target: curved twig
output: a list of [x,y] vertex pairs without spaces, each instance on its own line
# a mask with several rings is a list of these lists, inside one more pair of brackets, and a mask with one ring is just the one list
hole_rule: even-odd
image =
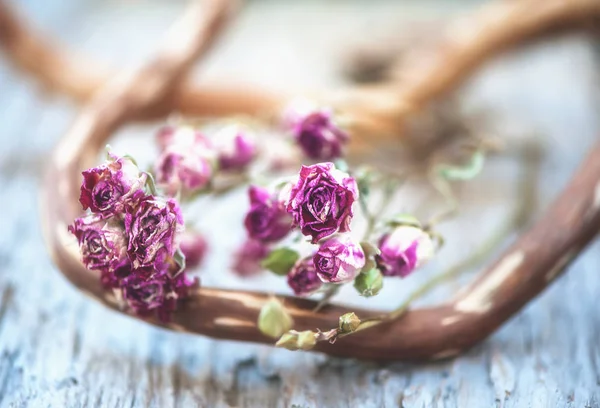
[[[600,2],[596,0],[504,0],[491,3],[455,22],[444,36],[436,52],[426,52],[422,58],[414,58],[400,83],[388,83],[376,88],[353,88],[336,92],[321,92],[314,96],[347,113],[357,135],[356,144],[360,145],[366,138],[371,143],[376,136],[397,136],[402,132],[404,121],[429,102],[449,92],[459,85],[487,60],[501,51],[554,28],[580,26],[600,17]],[[99,64],[63,51],[40,34],[30,29],[4,1],[0,0],[0,44],[18,67],[38,78],[46,87],[71,96],[83,102],[90,99],[102,85],[115,75],[111,70],[98,68]],[[142,118],[157,118],[162,110],[168,109],[195,116],[222,116],[240,114],[275,116],[292,97],[287,92],[271,93],[253,86],[227,86],[220,84],[199,84],[187,83],[169,100],[163,100],[161,109],[145,112]],[[225,14],[214,22],[218,25],[226,18]]]

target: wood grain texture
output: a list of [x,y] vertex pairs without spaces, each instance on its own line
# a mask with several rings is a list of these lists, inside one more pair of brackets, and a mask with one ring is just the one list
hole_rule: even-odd
[[[0,216],[3,233],[0,237],[0,406],[114,407],[229,406],[266,407],[397,407],[547,406],[568,407],[600,406],[600,353],[598,339],[600,324],[596,302],[600,289],[598,244],[594,245],[558,283],[481,346],[454,361],[425,365],[374,365],[231,342],[215,341],[162,331],[108,311],[75,290],[59,274],[46,256],[39,229],[37,187],[46,153],[72,120],[73,109],[60,100],[42,100],[40,92],[2,64],[0,71],[0,192]],[[589,42],[578,36],[531,48],[498,62],[469,86],[474,104],[490,101],[507,117],[530,122],[548,135],[548,151],[542,182],[541,206],[561,188],[595,138],[600,122],[597,97],[591,82],[599,80],[590,66],[593,56]],[[29,13],[47,28],[86,49],[118,61],[133,63],[153,48],[151,43],[178,13],[178,5],[158,1],[154,10],[144,7],[145,2],[67,2],[59,9],[42,7],[44,0],[23,2]],[[274,20],[272,49],[281,49],[288,40],[298,51],[311,37],[297,32],[284,36],[290,26],[299,27],[297,11],[304,6],[314,17],[313,36],[328,32],[327,16],[319,13],[319,1],[289,10],[282,5],[257,3],[245,14],[224,55],[216,55],[207,70],[211,76],[234,74],[230,58],[260,33],[262,18]],[[302,66],[295,68],[299,55],[289,65],[274,56],[270,73],[288,69],[287,75],[273,80],[283,82],[295,76],[305,83],[336,80],[333,73],[307,57]],[[250,79],[268,81],[269,72],[251,66],[257,57],[267,58],[267,49],[247,58]],[[337,17],[350,22],[362,5],[351,2],[337,10]],[[471,187],[475,190],[496,179],[507,176],[492,164],[485,180]],[[205,278],[224,285],[242,285],[226,275]],[[139,33],[113,46],[131,30],[133,12]],[[331,48],[324,47],[310,56],[320,61]],[[483,205],[475,191],[471,214]],[[476,220],[467,218],[463,228],[480,228]],[[393,7],[381,2],[380,15],[388,15]],[[337,27],[338,32],[361,26],[356,22]],[[218,265],[222,254],[219,250],[210,261]],[[360,16],[369,20],[375,11]],[[344,39],[341,32],[331,42]],[[453,254],[443,253],[450,262]],[[400,287],[401,296],[408,289]]]

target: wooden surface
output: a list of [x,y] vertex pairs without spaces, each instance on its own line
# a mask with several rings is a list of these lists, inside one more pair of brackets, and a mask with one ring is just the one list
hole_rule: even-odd
[[[332,359],[313,353],[296,353],[253,345],[220,341],[161,331],[103,309],[70,286],[47,258],[39,229],[37,187],[47,151],[67,128],[76,110],[61,97],[45,97],[42,91],[2,62],[0,71],[0,227],[0,406],[65,407],[187,407],[192,406],[297,407],[488,407],[593,407],[600,406],[600,320],[597,300],[600,293],[600,245],[590,247],[567,274],[486,342],[460,358],[441,363],[413,366],[399,364],[377,365],[358,361]],[[505,134],[519,134],[515,127],[539,130],[547,142],[539,195],[540,209],[562,187],[596,136],[600,126],[597,68],[593,66],[599,47],[584,36],[572,35],[524,49],[491,65],[467,86],[468,100],[473,107],[494,107]],[[335,62],[350,38],[396,26],[404,19],[458,12],[460,7],[436,9],[436,2],[375,2],[368,9],[359,1],[318,2],[294,2],[290,5],[269,1],[252,3],[200,72],[207,78],[228,78],[298,88],[340,83]],[[146,56],[182,7],[182,2],[97,0],[52,2],[24,0],[17,3],[31,19],[69,44],[118,65],[130,66]],[[495,223],[509,204],[502,199],[510,191],[514,165],[500,161],[491,162],[485,174],[467,192],[468,203],[459,219],[444,229],[450,244],[423,274],[433,273],[467,253],[477,243],[477,235]],[[207,219],[222,219],[234,210],[232,203],[208,210],[198,223],[219,231],[226,244],[214,248],[202,277],[207,285],[259,287],[272,282],[268,276],[243,282],[226,271],[226,255],[240,235],[237,218],[218,226]],[[422,276],[387,286],[376,306],[395,306]],[[447,291],[441,290],[425,301],[440,301]],[[131,152],[135,139],[120,143]],[[132,129],[132,135],[149,129]]]

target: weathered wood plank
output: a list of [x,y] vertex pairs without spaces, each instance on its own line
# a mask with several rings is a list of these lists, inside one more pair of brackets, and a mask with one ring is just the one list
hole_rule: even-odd
[[[600,406],[600,346],[598,339],[600,324],[596,301],[600,292],[600,244],[594,244],[565,276],[484,344],[456,360],[419,366],[399,364],[379,365],[230,342],[218,341],[161,331],[106,310],[73,289],[52,266],[41,239],[37,211],[37,185],[45,153],[66,128],[74,110],[62,99],[41,100],[37,87],[19,82],[23,79],[0,64],[0,192],[0,223],[3,232],[0,236],[0,407],[40,406],[65,407],[224,407],[233,406],[256,407],[394,407],[549,406],[566,407]],[[590,84],[600,80],[592,67],[593,54],[588,40],[574,36],[545,45],[531,47],[491,66],[468,86],[473,107],[491,102],[505,117],[507,126],[515,120],[535,126],[549,137],[541,189],[541,208],[565,182],[600,127],[597,93]],[[209,77],[239,75],[243,67],[246,79],[279,85],[291,82],[309,86],[339,80],[331,64],[333,51],[346,35],[363,26],[358,16],[372,22],[407,9],[425,13],[432,4],[381,2],[362,13],[363,2],[329,3],[330,11],[325,12],[323,2],[292,5],[270,2],[252,3],[221,51],[214,54],[205,70]],[[65,2],[63,11],[32,0],[24,5],[39,23],[57,32],[64,39],[116,63],[133,64],[153,47],[149,38],[157,38],[177,11],[178,4],[110,1]],[[472,230],[491,223],[488,212],[483,212],[485,184],[511,174],[511,165],[492,163],[490,171],[467,192],[470,202],[460,220],[446,228],[450,238],[461,222]],[[478,240],[464,233],[459,243],[450,244],[428,274],[463,256]],[[389,287],[379,303],[395,304],[418,279]],[[205,282],[233,286],[246,284],[227,273],[206,277]],[[221,248],[209,259],[211,270],[222,270],[228,265]],[[489,200],[497,200],[511,189],[508,182],[498,186]],[[246,285],[260,287],[272,281],[259,277]],[[212,215],[227,214],[231,206],[210,210]],[[264,36],[265,20],[270,22],[268,42]],[[306,34],[305,20],[311,18],[310,36]],[[441,290],[428,300],[434,300],[447,293]],[[332,29],[332,17],[342,21]],[[254,47],[260,37],[261,48]]]

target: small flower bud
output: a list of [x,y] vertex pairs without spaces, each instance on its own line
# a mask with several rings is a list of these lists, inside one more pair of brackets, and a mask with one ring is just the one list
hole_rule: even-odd
[[270,337],[276,338],[281,336],[291,328],[293,324],[293,320],[289,314],[285,309],[282,303],[275,298],[271,298],[261,309],[258,319],[258,329],[264,334]]
[[315,334],[311,331],[303,331],[298,333],[298,339],[297,344],[299,349],[304,350],[309,350],[313,348],[315,346],[316,342],[316,338]]
[[316,334],[311,331],[305,331],[299,332],[294,330],[290,330],[282,335],[275,345],[279,347],[294,351],[297,350],[310,350],[315,346],[316,342]]
[[350,312],[340,316],[339,321],[339,328],[342,333],[351,333],[355,331],[360,326],[361,321],[354,312]]
[[[166,141],[170,142],[165,146],[155,165],[155,170],[157,182],[166,187],[170,195],[181,189],[185,192],[195,192],[208,186],[213,176],[215,154],[208,140],[201,134],[192,128],[188,127],[180,127],[174,131]],[[166,143],[163,137],[160,143]]]
[[323,283],[318,276],[314,264],[312,257],[308,257],[297,262],[287,276],[287,282],[297,296],[307,296],[313,293],[322,287]]
[[207,251],[207,243],[203,235],[197,232],[187,231],[181,237],[180,248],[185,257],[186,264],[186,268],[191,269],[198,267],[202,263]]
[[234,258],[232,266],[233,271],[240,276],[245,277],[257,274],[263,270],[261,263],[263,259],[267,256],[269,249],[264,243],[256,240],[249,239],[238,248],[234,254]]
[[249,165],[256,156],[257,150],[254,140],[248,132],[236,125],[232,125],[224,128],[217,133],[214,138],[218,153],[219,167],[223,170],[242,170]]
[[335,122],[331,111],[327,109],[319,109],[310,103],[305,102],[293,104],[284,115],[284,125],[291,130],[291,132],[296,141],[307,157],[320,160],[332,160],[341,157],[344,145],[348,142],[349,138],[348,134]]
[[428,233],[417,227],[404,225],[396,227],[390,234],[383,236],[379,243],[379,247],[381,254],[376,257],[377,264],[384,276],[393,276],[406,277],[433,256],[435,247],[431,237]]
[[365,256],[361,246],[353,241],[349,235],[341,235],[329,239],[323,243],[313,258],[314,262],[319,277],[323,282],[332,283],[345,283],[353,280],[365,264]]
[[244,225],[248,234],[251,238],[265,242],[274,242],[279,240],[286,236],[291,230],[292,226],[292,219],[285,209],[283,203],[279,201],[276,194],[265,188],[254,186],[250,186],[249,190],[250,208],[244,220]]
[[383,287],[383,277],[381,272],[377,268],[373,268],[366,271],[357,276],[354,282],[354,286],[360,295],[365,297],[369,297],[377,295]]
[[298,349],[298,332],[294,330],[290,330],[289,332],[283,334],[280,338],[274,346],[283,348],[294,351]]

